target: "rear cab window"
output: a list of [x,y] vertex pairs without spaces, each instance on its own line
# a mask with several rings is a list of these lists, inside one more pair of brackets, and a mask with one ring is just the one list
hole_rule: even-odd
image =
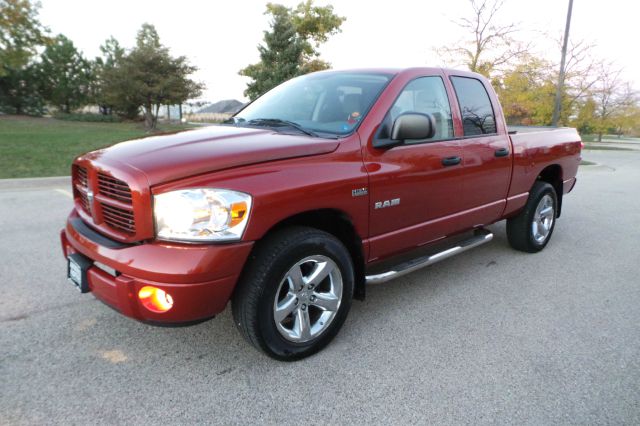
[[488,94],[483,84],[480,80],[470,77],[451,76],[450,78],[457,97],[462,119],[464,135],[465,137],[483,135],[489,135],[497,133],[496,123],[494,110]]

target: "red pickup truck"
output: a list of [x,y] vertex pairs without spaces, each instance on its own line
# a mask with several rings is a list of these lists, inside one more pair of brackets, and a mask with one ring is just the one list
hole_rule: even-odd
[[230,300],[235,324],[250,343],[278,360],[294,360],[313,354],[330,342],[344,322],[353,298],[363,299],[366,285],[386,281],[492,240],[485,226],[506,218],[509,243],[517,250],[536,253],[547,245],[561,211],[563,195],[572,190],[581,156],[581,140],[574,128],[507,128],[495,91],[486,79],[474,73],[436,68],[401,69],[378,69],[320,72],[298,77],[280,85],[241,110],[226,124],[125,142],[77,157],[72,167],[74,207],[61,234],[63,252],[68,261],[68,278],[83,292],[89,292],[124,315],[157,325],[183,325],[204,321],[223,311]]

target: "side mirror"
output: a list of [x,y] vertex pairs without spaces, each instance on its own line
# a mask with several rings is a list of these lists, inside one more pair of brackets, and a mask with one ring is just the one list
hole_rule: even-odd
[[393,124],[390,140],[402,142],[406,140],[419,140],[428,139],[434,137],[436,125],[434,117],[430,114],[410,112],[402,114],[397,117]]

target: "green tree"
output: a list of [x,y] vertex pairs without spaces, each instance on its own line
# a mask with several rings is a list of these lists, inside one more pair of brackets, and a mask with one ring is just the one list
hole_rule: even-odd
[[0,111],[6,113],[13,114],[42,115],[44,112],[44,100],[40,93],[39,78],[39,71],[36,65],[32,64],[18,68],[7,68],[5,75],[0,78]]
[[319,48],[330,36],[340,32],[340,27],[346,18],[336,15],[331,5],[325,6],[314,6],[313,0],[308,0],[293,8],[288,8],[280,4],[268,3],[265,14],[271,16],[271,31],[264,31],[264,45],[259,45],[260,62],[247,66],[238,73],[253,80],[247,84],[245,95],[253,100],[272,88],[289,79],[306,73],[330,68],[330,64],[320,58]]
[[33,3],[28,0],[0,0],[0,77],[6,75],[12,70],[19,70],[28,65],[31,59],[36,53],[36,48],[47,43],[46,30],[40,23],[38,19],[39,3]]
[[38,4],[25,0],[0,0],[0,111],[7,113],[40,115],[43,111],[44,105],[43,100],[39,93],[36,68],[34,66],[34,58],[37,52],[37,48],[47,43],[49,39],[46,35],[47,30],[40,23],[38,19]]
[[168,48],[162,45],[155,27],[149,24],[144,24],[138,33],[136,45],[131,51],[120,58],[112,68],[104,69],[102,90],[106,101],[118,111],[130,112],[142,108],[144,115],[146,128],[150,130],[156,128],[158,114],[160,106],[165,105],[179,104],[200,95],[203,85],[187,78],[198,69],[191,65],[184,56],[175,58],[170,55]]
[[89,98],[89,89],[93,78],[90,64],[75,47],[72,41],[62,35],[58,35],[50,45],[46,48],[41,57],[41,61],[38,67],[40,71],[41,92],[45,100],[65,113],[70,113],[75,109],[86,104]]
[[[99,48],[103,56],[95,58],[91,65],[93,70],[94,78],[90,90],[92,102],[98,105],[99,109],[102,114],[108,115],[112,113],[115,106],[108,102],[106,93],[104,89],[106,76],[115,68],[121,64],[122,59],[125,55],[125,51],[114,37],[111,37]],[[134,116],[138,113],[135,107]]]
[[300,74],[302,55],[304,48],[289,16],[282,13],[274,14],[272,25],[272,30],[264,34],[265,45],[257,46],[260,53],[260,62],[248,66],[240,71],[240,75],[249,77],[253,80],[247,84],[247,88],[244,93],[248,97],[253,100],[283,82]]

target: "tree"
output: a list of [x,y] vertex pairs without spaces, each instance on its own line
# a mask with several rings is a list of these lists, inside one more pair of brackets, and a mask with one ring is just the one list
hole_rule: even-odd
[[[595,72],[599,61],[591,55],[594,45],[584,40],[579,40],[575,42],[569,41],[564,70],[564,79],[563,90],[561,94],[561,114],[558,121],[558,125],[567,125],[569,121],[569,117],[575,116],[585,105],[586,100],[590,95],[590,90],[597,80],[597,76]],[[553,77],[558,81],[560,65],[556,63]],[[562,38],[557,40],[558,49],[562,49]]]
[[582,102],[578,105],[576,117],[571,124],[577,129],[580,134],[591,134],[595,132],[594,125],[596,118],[596,109],[597,107],[595,102],[592,97],[588,97]]
[[268,3],[265,14],[271,16],[271,31],[264,31],[264,45],[259,45],[260,62],[247,66],[238,73],[253,80],[247,84],[245,95],[253,100],[272,88],[289,79],[306,73],[330,68],[330,64],[320,58],[319,48],[330,36],[340,32],[340,27],[346,18],[336,15],[332,6],[314,6],[313,0],[308,0],[293,8],[288,8],[280,4]]
[[40,76],[41,92],[45,100],[56,107],[61,111],[68,113],[81,106],[86,104],[89,98],[89,88],[93,77],[90,63],[81,54],[76,48],[71,40],[62,35],[58,35],[50,45],[46,48],[41,57],[41,62],[38,67]]
[[277,85],[300,74],[302,57],[304,48],[292,22],[289,16],[283,13],[279,13],[274,16],[271,26],[273,31],[264,33],[265,46],[257,46],[260,53],[260,62],[248,66],[240,71],[240,75],[250,77],[253,81],[248,83],[245,95],[253,100]]
[[179,104],[189,99],[200,95],[203,85],[187,77],[198,69],[189,64],[186,58],[182,56],[175,58],[170,55],[168,48],[162,45],[155,27],[149,24],[144,24],[138,33],[136,45],[131,51],[120,58],[112,68],[105,68],[103,76],[103,90],[105,101],[120,111],[129,111],[143,109],[146,129],[153,130],[156,126],[159,109],[161,105]]
[[[553,69],[553,65],[547,61],[529,55],[511,70],[505,71],[500,77],[493,80],[494,86],[501,102],[507,123],[515,125],[549,125],[552,117],[555,91],[555,83]],[[563,113],[567,113],[567,109],[563,109]]]
[[529,46],[515,40],[513,36],[517,31],[517,24],[513,23],[507,24],[498,24],[497,16],[505,0],[469,0],[472,11],[469,17],[462,18],[455,23],[469,36],[454,44],[455,47],[444,46],[436,50],[441,55],[449,62],[466,65],[471,71],[490,77],[494,71],[499,70],[528,52]]
[[[125,55],[125,51],[114,37],[109,37],[100,48],[103,56],[95,58],[91,65],[93,70],[94,78],[90,89],[92,102],[98,105],[99,109],[102,114],[108,115],[112,113],[114,109],[114,105],[110,104],[107,100],[107,95],[104,89],[106,76],[115,68],[121,64],[122,59]],[[137,107],[133,115],[137,115]]]
[[47,43],[49,39],[46,35],[47,30],[38,22],[38,4],[25,0],[0,0],[0,111],[7,113],[39,115],[43,113],[44,104],[39,92],[37,81],[37,75],[33,59],[37,52],[37,48]]
[[8,68],[5,75],[0,78],[0,111],[5,113],[14,114],[24,114],[38,116],[44,114],[44,100],[41,95],[38,79],[40,75],[36,65],[32,64],[18,68]]
[[0,0],[0,77],[7,75],[12,70],[19,70],[28,65],[31,59],[36,53],[36,48],[47,43],[46,30],[38,20],[38,3],[33,4],[28,0]]
[[614,68],[612,64],[603,64],[599,65],[597,74],[598,78],[591,91],[591,96],[595,103],[595,118],[593,127],[598,137],[598,141],[602,141],[602,135],[611,129],[616,129],[616,119],[622,115],[624,110],[637,103],[635,93],[629,84],[622,81],[621,76],[622,70]]

